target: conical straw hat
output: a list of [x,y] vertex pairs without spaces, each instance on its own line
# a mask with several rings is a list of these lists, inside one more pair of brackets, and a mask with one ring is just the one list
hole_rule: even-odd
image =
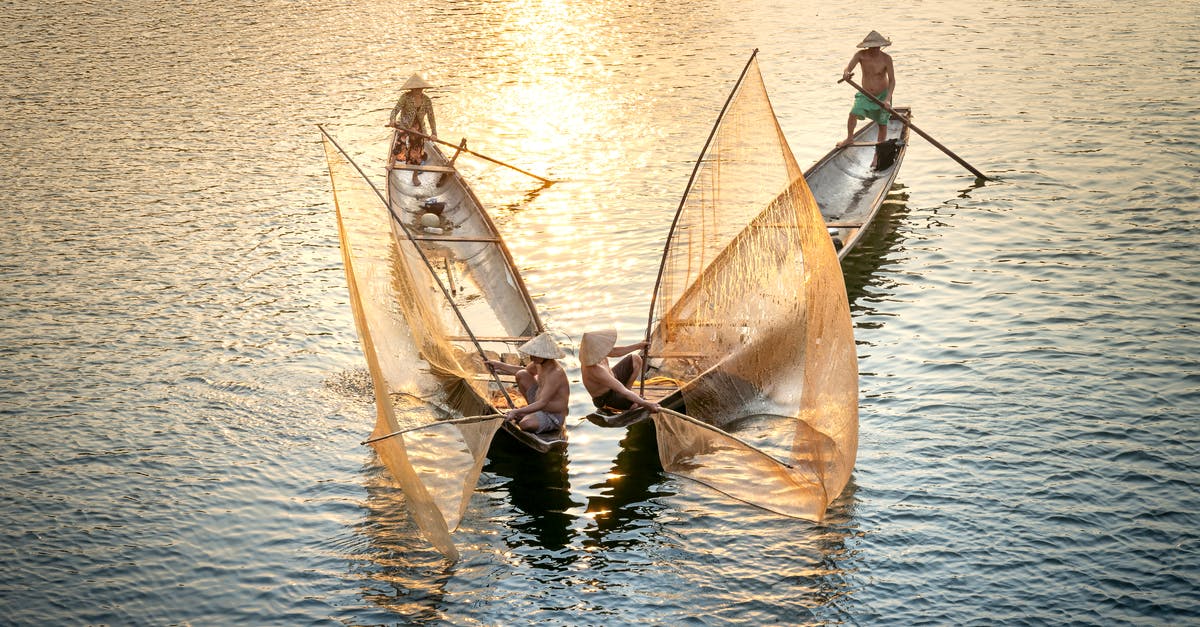
[[401,89],[404,90],[416,89],[431,88],[432,86],[428,83],[418,74],[414,73],[404,84]]
[[548,333],[542,333],[522,345],[518,349],[520,352],[533,357],[538,357],[546,359],[560,359],[566,356],[557,345]]
[[891,45],[892,42],[884,37],[876,31],[872,30],[868,35],[857,47],[860,48],[864,48],[885,47]]
[[580,360],[583,365],[588,366],[598,363],[605,358],[615,345],[617,334],[615,329],[606,329],[600,331],[584,333],[580,343]]

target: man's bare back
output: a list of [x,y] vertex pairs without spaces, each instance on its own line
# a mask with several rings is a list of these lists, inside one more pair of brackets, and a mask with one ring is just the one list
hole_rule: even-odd
[[568,411],[569,403],[569,382],[563,368],[554,360],[546,360],[541,364],[536,378],[537,384],[537,401],[545,401],[540,410],[555,414],[565,415]]

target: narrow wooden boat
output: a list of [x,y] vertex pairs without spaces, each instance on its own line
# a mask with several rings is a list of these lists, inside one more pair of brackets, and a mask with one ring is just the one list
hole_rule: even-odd
[[[471,385],[457,385],[461,372],[446,373],[447,384],[462,393],[451,395],[450,403],[459,415],[501,414],[525,404],[511,375],[492,374],[481,364],[484,358],[518,364],[522,360],[517,348],[545,330],[506,244],[483,205],[454,164],[459,152],[447,157],[432,140],[424,140],[426,158],[421,164],[410,164],[388,157],[387,198],[393,216],[392,231],[399,249],[420,257],[426,277],[426,300],[438,323],[432,326],[448,330],[441,336],[454,355],[459,366],[466,366]],[[555,432],[539,434],[528,433],[506,420],[502,429],[511,437],[541,453],[566,447],[566,426]],[[402,136],[398,130],[393,137],[393,148]],[[426,328],[425,333],[437,333],[434,328]]]
[[[367,441],[405,496],[405,503],[422,534],[451,561],[460,557],[451,535],[461,521],[488,455],[508,446],[545,463],[564,459],[565,431],[538,435],[526,433],[503,420],[504,410],[523,403],[511,379],[504,380],[484,367],[485,358],[519,364],[518,347],[543,330],[539,317],[498,231],[465,181],[435,145],[425,142],[427,157],[422,164],[388,163],[386,190],[381,190],[325,129],[321,128],[336,210],[339,239],[352,313],[371,379],[376,411],[375,428]],[[500,429],[512,436],[495,437]]]
[[[856,247],[878,213],[894,183],[907,149],[910,128],[894,116],[889,123],[885,142],[892,142],[889,146],[877,147],[877,127],[871,124],[858,131],[852,143],[831,151],[805,172],[805,178],[818,204],[841,260]],[[890,150],[894,155],[887,167],[876,169],[871,164],[877,150],[884,152]],[[906,119],[911,117],[909,108],[896,108]]]

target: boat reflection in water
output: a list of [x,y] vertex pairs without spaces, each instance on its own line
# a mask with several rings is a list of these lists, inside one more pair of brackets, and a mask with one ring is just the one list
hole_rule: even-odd
[[[860,238],[856,247],[841,260],[841,265],[851,309],[857,319],[860,312],[873,311],[866,300],[878,300],[878,289],[889,283],[888,274],[884,269],[895,262],[894,257],[905,239],[905,230],[900,227],[911,212],[907,204],[909,194],[906,187],[897,183],[888,194],[876,218]],[[856,327],[861,324],[862,320],[856,320]]]
[[608,549],[625,547],[639,543],[650,535],[663,508],[654,499],[671,496],[675,493],[662,488],[665,479],[659,459],[652,421],[642,421],[630,426],[620,444],[620,448],[607,479],[602,483],[590,486],[592,490],[598,490],[602,493],[589,498],[587,510],[594,523],[587,531],[589,537],[588,546]]
[[571,498],[568,474],[568,456],[565,450],[553,451],[539,455],[531,455],[523,445],[510,438],[497,438],[493,443],[484,472],[507,480],[497,485],[480,490],[486,492],[507,492],[510,505],[518,511],[502,533],[504,540],[510,547],[539,549],[536,553],[559,565],[564,565],[574,560],[564,550],[570,545],[572,536],[571,528],[576,516],[568,512],[580,505]]

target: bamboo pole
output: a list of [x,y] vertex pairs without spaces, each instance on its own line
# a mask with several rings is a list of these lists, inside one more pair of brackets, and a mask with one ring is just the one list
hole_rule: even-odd
[[446,420],[404,429],[366,440],[359,444],[365,445],[377,442],[407,433],[413,431],[440,425],[453,424],[467,424],[479,422],[505,416],[502,414],[488,414],[490,415],[471,416],[455,419]]

